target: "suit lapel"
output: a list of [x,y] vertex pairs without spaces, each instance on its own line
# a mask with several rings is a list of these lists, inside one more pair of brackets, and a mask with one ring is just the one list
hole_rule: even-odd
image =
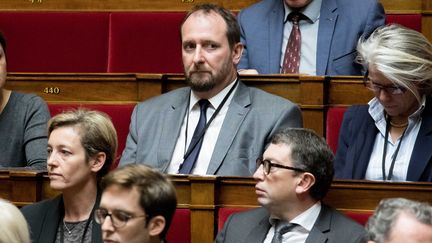
[[425,109],[422,116],[422,123],[415,143],[410,161],[407,176],[407,181],[419,181],[423,172],[430,161],[432,156],[432,106],[432,102],[427,102]]
[[275,3],[271,12],[268,17],[269,21],[268,22],[269,26],[268,27],[269,33],[268,31],[269,37],[268,35],[269,40],[268,44],[269,56],[268,61],[269,68],[268,66],[269,73],[279,73],[280,71],[281,50],[282,46],[283,35],[284,23],[283,24],[284,18],[284,12],[283,1],[274,1]]
[[42,227],[41,228],[41,232],[39,232],[39,238],[36,242],[55,242],[58,227],[61,220],[61,215],[65,214],[64,213],[64,210],[63,201],[61,196],[60,196],[56,198],[48,205],[47,206],[46,211],[44,219],[41,220]]
[[335,0],[323,0],[321,7],[319,25],[318,29],[317,50],[316,69],[317,75],[324,75],[326,71],[328,64],[329,58],[333,58],[329,54],[332,43],[334,31],[338,16],[337,9],[337,4]]
[[233,141],[236,136],[239,129],[243,121],[250,109],[250,103],[249,88],[245,86],[242,82],[239,82],[237,90],[232,99],[230,104],[222,126],[220,131],[218,137],[210,162],[207,172],[207,174],[215,174],[221,165],[228,151],[231,146]]
[[319,215],[316,221],[307,238],[305,243],[316,243],[327,242],[328,238],[326,234],[330,231],[331,219],[331,212],[328,207],[323,204]]
[[259,220],[257,225],[255,225],[250,232],[244,232],[246,233],[246,237],[244,241],[242,242],[247,243],[262,243],[264,240],[271,226],[269,222],[269,214],[267,213]]
[[[356,163],[352,163],[354,167],[352,171],[353,171],[353,179],[364,179],[369,162],[370,158],[372,152],[375,139],[378,132],[377,128],[376,128],[374,120],[369,116],[367,116],[365,123],[360,130],[361,132],[358,133],[357,141],[354,148],[356,152],[354,154],[358,156],[352,160]],[[364,121],[359,121],[362,122]]]
[[161,134],[160,144],[158,152],[158,168],[161,168],[161,171],[165,172],[168,167],[176,144],[186,111],[188,103],[190,96],[190,88],[185,88],[178,93],[178,98],[169,103],[163,111],[165,114],[162,115],[163,119],[161,122],[163,123]]

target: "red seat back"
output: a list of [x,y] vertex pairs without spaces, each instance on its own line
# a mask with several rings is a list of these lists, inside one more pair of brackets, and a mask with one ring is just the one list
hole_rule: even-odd
[[149,12],[133,13],[129,12],[127,13],[112,13],[110,17],[110,34],[109,55],[108,72],[159,73],[183,73],[181,54],[180,25],[185,13],[183,12]]
[[355,212],[349,211],[344,213],[346,216],[352,219],[358,223],[364,226],[365,226],[369,218],[373,213],[374,212]]
[[176,211],[170,226],[167,236],[167,241],[169,242],[182,243],[190,243],[191,241],[191,224],[190,226],[191,219],[190,210],[188,209],[176,209]]
[[108,49],[109,13],[65,12],[0,12],[0,29],[4,34],[7,41],[7,59],[9,72],[107,72]]
[[419,32],[421,32],[422,26],[422,18],[421,14],[387,14],[386,17],[386,23],[390,24],[391,23],[395,23],[415,30]]
[[336,153],[337,147],[338,146],[339,132],[342,123],[344,112],[345,114],[346,108],[344,107],[330,107],[327,112],[326,117],[326,140],[328,144],[334,153]]

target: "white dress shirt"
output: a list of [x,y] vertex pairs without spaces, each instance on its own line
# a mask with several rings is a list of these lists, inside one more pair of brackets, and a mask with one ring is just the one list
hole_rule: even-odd
[[[282,235],[282,243],[303,243],[305,242],[317,219],[321,210],[321,202],[317,202],[317,203],[293,219],[288,223],[294,223],[299,225],[290,231]],[[273,219],[269,219],[272,226],[269,230],[263,243],[271,243],[273,237],[275,232],[275,225],[272,223]]]
[[[167,172],[170,174],[177,174],[179,170],[180,166],[183,162],[183,158],[191,141],[195,129],[198,123],[200,115],[200,108],[198,102],[200,98],[196,97],[194,93],[191,91],[189,106],[182,124],[180,132],[169,167]],[[193,170],[191,174],[204,175],[208,172],[207,171],[219,133],[226,115],[233,96],[237,89],[238,85],[237,85],[219,112],[206,131],[203,140],[201,149]],[[207,122],[208,122],[231,88],[237,81],[233,81],[233,82],[223,89],[223,90],[213,97],[209,99],[210,105],[207,110],[206,114]]]

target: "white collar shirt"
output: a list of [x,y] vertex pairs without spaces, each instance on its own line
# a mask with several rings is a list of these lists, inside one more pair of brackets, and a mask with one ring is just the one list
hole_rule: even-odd
[[[198,103],[199,99],[193,92],[191,92],[188,110],[183,120],[182,126],[180,131],[167,173],[172,174],[178,174],[180,166],[183,162],[183,158],[191,141],[195,129],[198,123],[200,115],[200,108]],[[216,143],[230,104],[234,94],[239,86],[237,85],[231,94],[227,99],[224,105],[209,126],[204,135],[201,149],[193,170],[191,174],[202,175],[206,175],[207,171]],[[236,82],[235,80],[216,95],[209,99],[210,104],[206,113],[207,123],[215,112],[217,108],[222,102],[225,97]]]
[[[321,202],[318,201],[311,207],[299,215],[288,223],[294,223],[299,225],[288,232],[282,235],[282,243],[302,243],[306,242],[306,240],[316,221],[318,217],[322,207]],[[275,233],[275,226],[273,222],[274,218],[270,217],[270,222],[272,226],[269,230],[263,243],[271,243],[273,237]]]

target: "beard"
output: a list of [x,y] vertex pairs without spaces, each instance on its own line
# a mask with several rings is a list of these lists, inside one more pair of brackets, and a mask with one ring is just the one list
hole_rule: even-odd
[[206,92],[211,90],[225,81],[225,79],[229,76],[230,70],[230,62],[225,61],[220,70],[219,70],[213,75],[211,71],[200,69],[199,67],[192,71],[186,72],[185,69],[186,77],[186,82],[193,91],[200,92]]
[[198,72],[193,72],[186,76],[186,82],[188,85],[193,91],[200,92],[206,92],[211,90],[215,87],[217,82],[216,81],[214,76],[209,72],[200,73]]

